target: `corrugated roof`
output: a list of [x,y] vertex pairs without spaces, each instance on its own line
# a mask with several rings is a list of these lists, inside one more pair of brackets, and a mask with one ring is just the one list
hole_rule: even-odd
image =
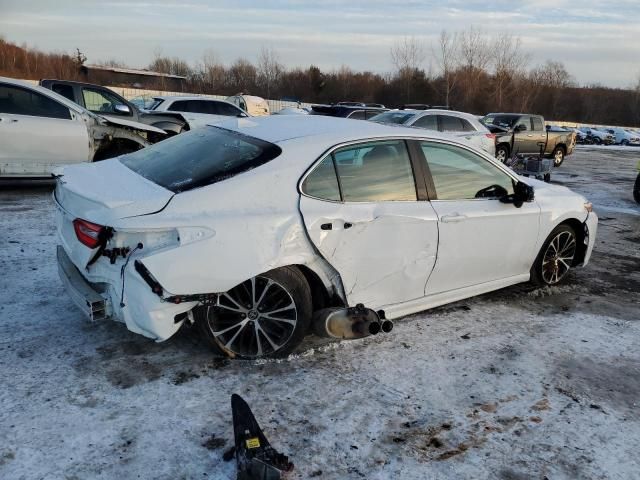
[[111,71],[113,72],[130,74],[143,75],[149,76],[170,78],[177,79],[185,80],[187,78],[185,76],[181,76],[170,74],[141,69],[135,69],[115,67],[95,65],[85,65],[84,67],[88,69],[95,70]]

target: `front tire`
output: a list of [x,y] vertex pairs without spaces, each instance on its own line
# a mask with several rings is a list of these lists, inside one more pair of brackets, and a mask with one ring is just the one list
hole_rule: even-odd
[[566,277],[573,265],[577,250],[577,239],[575,231],[569,226],[564,224],[556,227],[551,233],[543,245],[537,257],[531,270],[531,281],[535,284],[541,286],[549,286],[556,285],[562,282]]
[[299,345],[309,329],[312,315],[311,290],[303,274],[296,267],[285,267],[269,271],[247,280],[221,295],[214,306],[199,307],[196,317],[196,321],[203,336],[215,351],[233,358],[254,359],[258,358],[287,356]]
[[554,162],[554,167],[558,167],[563,163],[565,156],[565,152],[563,148],[559,146],[554,149],[552,155]]

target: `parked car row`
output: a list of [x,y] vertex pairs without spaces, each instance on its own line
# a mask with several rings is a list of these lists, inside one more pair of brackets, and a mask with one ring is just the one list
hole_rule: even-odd
[[588,145],[610,145],[635,146],[640,146],[640,130],[618,127],[572,127],[554,126],[550,128],[554,131],[572,131],[576,133],[577,137],[577,143]]

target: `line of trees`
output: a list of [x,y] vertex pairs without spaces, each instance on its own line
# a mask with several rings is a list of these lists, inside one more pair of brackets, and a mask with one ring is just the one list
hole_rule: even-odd
[[[640,78],[636,89],[614,89],[595,85],[580,87],[561,62],[548,60],[544,65],[531,66],[531,57],[524,49],[520,38],[507,33],[490,35],[480,29],[472,27],[460,32],[442,31],[434,45],[426,46],[414,37],[403,38],[391,46],[389,53],[394,69],[392,73],[383,74],[367,71],[355,71],[346,65],[330,71],[321,71],[317,66],[286,68],[274,48],[262,47],[254,63],[243,57],[230,64],[224,64],[214,50],[207,50],[196,64],[190,64],[182,58],[167,56],[157,49],[147,69],[187,77],[185,92],[227,95],[243,92],[274,99],[291,98],[306,102],[329,103],[345,100],[360,101],[396,106],[407,103],[423,103],[433,105],[448,105],[453,108],[479,114],[495,111],[524,111],[541,114],[549,119],[599,124],[640,126]],[[86,59],[79,49],[74,53],[45,53],[24,45],[19,46],[0,37],[0,75],[33,79],[46,78],[81,79],[80,68]],[[108,66],[126,66],[115,58],[101,63]]]

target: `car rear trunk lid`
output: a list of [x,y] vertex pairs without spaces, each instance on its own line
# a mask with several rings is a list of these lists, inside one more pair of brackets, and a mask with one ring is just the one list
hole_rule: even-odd
[[57,177],[57,184],[54,195],[59,206],[72,216],[103,225],[110,225],[117,219],[154,213],[163,209],[173,197],[174,193],[144,178],[122,164],[118,159],[114,158],[93,164],[82,164],[65,167]]

